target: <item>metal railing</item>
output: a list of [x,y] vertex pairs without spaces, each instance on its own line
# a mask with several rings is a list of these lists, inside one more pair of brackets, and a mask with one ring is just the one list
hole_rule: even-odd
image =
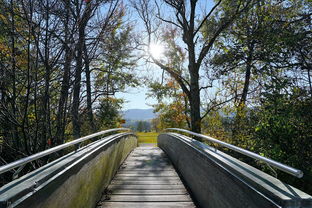
[[128,131],[131,129],[125,128],[117,128],[113,129],[106,130],[99,132],[83,137],[77,139],[49,149],[43,151],[24,158],[18,160],[0,167],[0,174],[4,173],[13,169],[17,167],[21,167],[14,173],[16,176],[16,172],[18,174],[26,164],[43,157],[47,155],[51,154],[66,148],[93,138],[105,134],[112,132],[119,131]]
[[216,143],[222,146],[232,150],[236,152],[238,152],[242,154],[260,161],[266,162],[268,164],[282,171],[292,175],[298,178],[304,177],[303,176],[303,172],[300,170],[281,163],[276,161],[269,158],[267,158],[255,153],[236,146],[222,141],[216,139],[209,136],[204,135],[187,130],[183,129],[175,128],[168,128],[165,130],[170,130],[182,132],[202,138],[210,142]]

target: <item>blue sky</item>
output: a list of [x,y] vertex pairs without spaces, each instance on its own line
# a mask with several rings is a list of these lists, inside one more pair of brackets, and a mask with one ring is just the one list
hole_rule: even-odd
[[[151,104],[156,104],[158,100],[151,98],[147,98],[148,89],[147,86],[142,85],[141,87],[135,88],[128,88],[123,92],[116,93],[116,97],[118,98],[122,98],[126,101],[124,105],[123,110],[132,109],[147,109],[152,108]],[[161,70],[156,66],[152,64],[149,66],[152,68],[146,67],[150,69],[145,69],[146,64],[143,64],[136,69],[137,70],[138,70],[141,77],[153,77],[153,79],[157,79],[158,77],[160,80],[162,70]],[[200,0],[197,8],[198,12],[199,13],[203,12],[203,10],[207,12],[211,9],[214,4],[214,0]],[[136,22],[136,28],[137,32],[144,29],[142,28],[141,21],[137,18],[139,18],[135,12],[130,8],[130,19],[135,22]]]
[[122,98],[126,101],[124,105],[123,110],[134,109],[148,109],[153,108],[153,107],[149,105],[154,104],[158,103],[157,102],[156,99],[149,98],[145,98],[147,97],[146,94],[148,91],[147,87],[143,86],[142,87],[134,88],[128,88],[125,93],[116,93],[116,97],[118,98]]

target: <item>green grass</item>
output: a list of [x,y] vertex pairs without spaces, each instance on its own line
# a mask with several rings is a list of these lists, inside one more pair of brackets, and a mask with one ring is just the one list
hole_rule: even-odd
[[157,143],[157,136],[160,134],[156,132],[137,132],[138,138],[138,143]]

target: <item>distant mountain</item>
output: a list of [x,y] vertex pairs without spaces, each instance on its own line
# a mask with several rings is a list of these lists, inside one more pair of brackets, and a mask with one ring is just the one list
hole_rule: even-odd
[[125,111],[124,110],[123,114],[124,119],[129,120],[148,120],[152,119],[156,117],[156,115],[153,111],[153,109],[130,109]]

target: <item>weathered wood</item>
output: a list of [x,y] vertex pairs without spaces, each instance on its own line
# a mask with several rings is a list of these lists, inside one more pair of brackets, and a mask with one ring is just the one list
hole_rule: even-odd
[[124,181],[128,180],[143,181],[156,181],[154,180],[164,181],[179,180],[181,179],[177,176],[147,176],[143,177],[129,176],[124,176],[118,175],[113,179],[116,180],[126,180]]
[[126,172],[118,173],[119,174],[122,176],[133,176],[138,177],[155,176],[178,176],[177,173],[170,171],[164,171],[160,172],[162,171],[157,172],[141,171],[130,171]]
[[122,184],[118,185],[111,184],[108,188],[108,190],[121,189],[126,190],[124,189],[133,190],[141,189],[146,190],[150,189],[153,190],[170,190],[175,189],[173,190],[180,189],[185,189],[183,184],[173,185],[172,184],[170,185],[167,184],[167,185],[133,185]]
[[115,180],[110,184],[119,185],[174,185],[181,184],[183,183],[179,180],[164,181],[164,180],[145,181],[139,181],[133,180],[135,181],[127,180]]
[[193,203],[191,202],[173,202],[175,203],[169,202],[107,202],[109,201],[102,203],[96,208],[138,208],[190,208],[195,207]]
[[162,207],[170,208],[181,207],[195,207],[188,193],[171,163],[162,150],[152,147],[138,147],[128,156],[127,160],[123,163],[118,172],[109,186],[98,205],[98,208],[103,207],[119,208],[117,207],[128,208],[137,207],[142,208],[147,207],[151,208]]
[[151,160],[143,160],[139,161],[128,161],[123,164],[127,166],[127,165],[138,166],[143,165],[154,166],[152,165],[161,166],[170,166],[171,164],[167,161]]
[[184,195],[189,193],[185,190],[121,190],[117,189],[119,190],[110,191],[109,195],[139,195],[137,194],[144,195]]
[[[149,156],[137,156],[135,157],[130,155],[127,160],[127,162],[132,161],[140,161],[145,160],[149,160],[152,158]],[[170,162],[170,160],[166,158],[160,157],[159,158],[155,158],[155,160]]]
[[132,171],[141,172],[146,172],[153,173],[158,171],[158,172],[162,171],[163,172],[167,171],[166,172],[170,171],[175,172],[175,170],[171,167],[158,167],[154,166],[150,167],[142,166],[143,167],[133,166],[129,166],[125,167],[121,167],[123,168],[119,170],[124,173],[125,172],[131,172],[129,171],[134,172]]
[[180,202],[190,202],[192,201],[190,197],[187,195],[110,195],[107,201],[114,202],[121,202],[125,201],[130,202],[130,201],[137,202],[173,202],[171,201]]

